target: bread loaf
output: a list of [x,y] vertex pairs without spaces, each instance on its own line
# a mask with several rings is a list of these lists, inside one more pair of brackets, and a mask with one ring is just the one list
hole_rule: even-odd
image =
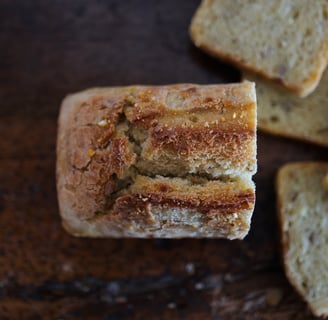
[[253,74],[247,73],[243,75],[243,78],[256,82],[256,87],[258,110],[258,129],[277,135],[289,137],[317,144],[328,147],[328,71],[326,71],[323,76],[315,92],[305,98],[300,98],[291,94],[285,90],[274,85],[273,83]]
[[248,232],[255,199],[254,185],[252,177],[256,170],[256,100],[254,83],[246,82],[241,84],[200,86],[189,84],[151,87],[139,86],[93,89],[70,95],[63,102],[60,110],[57,149],[57,185],[60,210],[64,227],[71,233],[78,236],[101,237],[206,237],[243,238]]
[[300,0],[296,1],[288,0],[265,1],[261,0],[203,0],[192,21],[190,29],[191,37],[196,46],[215,56],[237,65],[242,68],[259,73],[282,84],[287,88],[301,96],[305,96],[312,92],[319,82],[322,73],[328,63],[328,0],[311,1],[307,0]]
[[309,305],[313,313],[317,316],[328,316],[328,278],[327,274],[328,266],[328,191],[323,187],[322,182],[325,175],[328,169],[328,163],[304,162],[306,163],[294,163],[286,165],[279,170],[277,178],[278,211],[281,229],[283,254],[285,268],[288,279],[306,301]]

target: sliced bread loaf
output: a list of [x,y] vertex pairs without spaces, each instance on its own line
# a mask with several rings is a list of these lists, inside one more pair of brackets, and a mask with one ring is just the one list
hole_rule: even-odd
[[328,61],[328,1],[324,0],[311,1],[307,0],[300,0],[296,1],[288,0],[265,1],[261,0],[204,0],[192,20],[190,30],[191,38],[197,46],[211,54],[242,67],[259,73],[269,78],[274,79],[301,96],[306,96],[314,90]]
[[243,75],[243,79],[248,79],[256,82],[256,87],[258,103],[258,125],[259,129],[273,134],[299,139],[318,144],[324,146],[328,146],[328,70],[323,76],[319,85],[314,93],[305,98],[300,98],[293,95],[259,76],[248,73]]
[[328,315],[328,200],[328,191],[322,186],[322,181],[328,169],[328,163],[303,162],[288,164],[280,169],[277,176],[278,212],[281,229],[283,254],[285,270],[288,278],[291,283],[308,303],[313,313],[318,316],[323,316]]

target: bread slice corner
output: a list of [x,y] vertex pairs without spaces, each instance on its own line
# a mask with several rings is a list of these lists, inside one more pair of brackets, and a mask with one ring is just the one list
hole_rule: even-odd
[[283,1],[235,0],[203,0],[192,20],[190,28],[190,36],[195,45],[206,52],[246,70],[254,72],[273,80],[302,97],[306,96],[315,90],[328,61],[328,2],[324,0],[311,1],[305,0],[293,1],[289,0]]

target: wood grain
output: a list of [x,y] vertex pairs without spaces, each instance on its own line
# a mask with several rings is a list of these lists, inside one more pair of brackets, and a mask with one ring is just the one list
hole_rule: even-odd
[[203,240],[142,240],[80,239],[71,237],[62,229],[58,213],[55,185],[55,148],[57,119],[60,101],[66,94],[89,87],[134,84],[163,84],[184,82],[215,83],[238,81],[239,72],[205,55],[191,45],[187,31],[191,17],[198,4],[199,0],[123,1],[116,0],[106,1],[44,1],[2,0],[0,6],[0,266],[0,319],[312,319],[307,308],[285,279],[280,260],[275,208],[274,175],[279,166],[289,161],[308,160],[328,160],[327,150],[306,144],[259,133],[258,148],[257,201],[250,234],[245,241]]

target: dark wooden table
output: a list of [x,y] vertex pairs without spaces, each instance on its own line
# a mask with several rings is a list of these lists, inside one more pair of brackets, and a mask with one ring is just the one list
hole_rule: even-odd
[[135,84],[161,84],[191,82],[203,84],[239,81],[238,71],[205,55],[191,45],[188,35],[188,26],[199,0],[126,1],[1,0],[0,8],[0,319],[218,319],[312,319],[306,306],[286,281],[280,260],[275,207],[274,176],[278,167],[284,163],[297,160],[328,160],[327,150],[306,144],[258,133],[258,147],[257,202],[250,233],[244,241],[208,240],[143,240],[79,239],[71,237],[62,229],[58,213],[55,185],[55,161],[56,123],[61,99],[68,93],[90,87]]

